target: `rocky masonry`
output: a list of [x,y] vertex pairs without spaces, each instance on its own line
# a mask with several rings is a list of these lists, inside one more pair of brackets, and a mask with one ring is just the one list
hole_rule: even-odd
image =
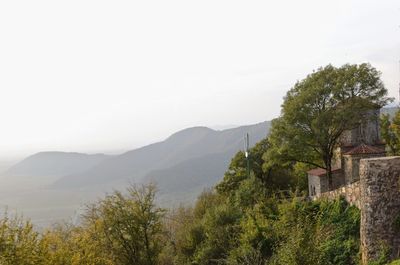
[[361,211],[361,221],[360,228],[362,263],[366,264],[379,258],[384,252],[388,252],[391,259],[400,258],[400,156],[394,157],[386,157],[385,144],[380,140],[379,125],[380,110],[376,109],[365,113],[366,119],[362,119],[358,127],[343,133],[338,147],[336,151],[336,158],[332,161],[335,167],[331,172],[331,179],[324,168],[311,169],[308,173],[309,194],[311,199],[325,198],[331,200],[342,196],[352,205],[358,207]]
[[361,194],[360,198],[361,214],[361,241],[362,261],[364,265],[371,261],[376,259],[381,255],[384,248],[389,249],[390,258],[394,259],[399,257],[400,247],[400,157],[382,157],[380,158],[362,159],[360,162],[360,188]]
[[362,159],[360,161],[360,181],[352,183],[331,191],[322,193],[312,197],[314,199],[325,198],[329,200],[333,200],[339,197],[343,197],[352,205],[354,205],[361,210],[361,225],[360,229],[361,243],[362,261],[365,265],[372,261],[378,259],[385,249],[389,251],[390,259],[395,259],[400,257],[400,156],[395,157],[385,157]]
[[361,208],[360,203],[360,198],[361,194],[360,189],[360,182],[358,181],[339,188],[335,190],[323,193],[319,195],[313,197],[314,201],[316,199],[325,198],[329,200],[333,200],[337,198],[341,197],[345,198],[347,202],[351,205],[353,205],[360,209]]

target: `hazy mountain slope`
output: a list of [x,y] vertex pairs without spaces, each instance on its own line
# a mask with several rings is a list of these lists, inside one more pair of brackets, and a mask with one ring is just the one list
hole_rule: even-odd
[[99,154],[91,155],[79,153],[53,152],[41,152],[30,156],[13,166],[1,175],[8,176],[46,176],[59,177],[84,171],[111,157],[103,154]]
[[243,137],[246,132],[250,133],[251,144],[254,144],[266,136],[270,125],[269,121],[258,124],[220,131],[216,131],[205,127],[196,127],[183,130],[172,135],[164,141],[133,150],[107,160],[82,173],[68,175],[55,182],[54,187],[61,188],[70,188],[88,185],[92,185],[110,182],[124,178],[139,181],[151,171],[170,168],[182,162],[193,159],[207,156],[208,155],[224,153],[230,155],[243,148]]
[[389,117],[394,117],[395,113],[400,109],[396,106],[392,107],[388,107],[382,108],[380,112],[382,113],[380,114],[388,114],[391,116]]
[[178,204],[183,202],[188,203],[193,202],[201,191],[205,189],[214,186],[223,176],[230,162],[233,152],[229,152],[227,153],[213,154],[205,155],[207,156],[187,160],[167,169],[157,170],[148,173],[144,179],[145,182],[153,182],[157,184],[159,201],[162,205],[170,205]]
[[3,173],[10,169],[11,167],[15,165],[18,161],[0,161],[0,176],[4,174]]
[[230,159],[233,155],[231,151],[230,153],[210,154],[203,157],[191,159],[180,163],[170,168],[152,171],[146,175],[145,180],[148,181],[155,182],[161,193],[168,192],[178,192],[188,190],[199,186],[204,187],[208,186],[209,187],[213,186],[223,175],[229,165]]

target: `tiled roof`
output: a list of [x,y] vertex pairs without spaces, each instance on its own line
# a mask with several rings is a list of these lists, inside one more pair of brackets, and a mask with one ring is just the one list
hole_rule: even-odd
[[384,149],[368,145],[367,145],[363,143],[353,148],[345,153],[343,154],[347,155],[366,154],[381,154],[385,153],[385,151]]
[[[307,172],[309,175],[318,176],[323,176],[325,175],[327,171],[325,169],[319,168],[314,168],[316,169],[312,169]],[[335,172],[341,170],[340,168],[334,168],[330,171]]]

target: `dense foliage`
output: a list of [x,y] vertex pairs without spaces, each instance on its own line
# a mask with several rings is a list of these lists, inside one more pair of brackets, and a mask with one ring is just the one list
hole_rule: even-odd
[[11,219],[7,217],[0,222],[0,264],[24,265],[34,264],[75,265],[94,264],[103,265],[126,264],[151,265],[158,262],[164,240],[164,228],[162,220],[165,211],[156,207],[154,203],[155,189],[153,185],[139,187],[129,187],[125,193],[115,192],[96,203],[88,206],[81,226],[74,226],[67,224],[59,225],[40,234],[34,231],[31,224],[18,218]]
[[128,264],[148,265],[191,264],[205,265],[220,264],[263,264],[358,264],[359,230],[359,211],[342,200],[310,202],[305,198],[297,187],[296,170],[280,168],[266,173],[262,168],[262,157],[268,145],[266,139],[251,149],[251,174],[247,176],[245,158],[241,152],[234,157],[224,178],[215,190],[209,190],[202,193],[193,207],[180,207],[168,212],[155,206],[155,189],[153,185],[128,188],[126,192],[115,192],[88,206],[81,225],[75,226],[66,224],[56,226],[41,234],[34,231],[31,224],[20,219],[3,218],[0,231],[0,264],[97,264],[101,265]]
[[386,144],[389,156],[390,155],[399,155],[400,153],[400,110],[395,113],[393,118],[391,118],[389,114],[383,115],[381,118],[380,124],[381,130],[381,136],[383,140]]
[[[297,183],[293,175],[295,171],[287,169],[284,176],[287,180],[286,185],[280,186],[279,182],[275,182],[273,177],[264,179],[266,172],[257,175],[253,170],[250,176],[245,175],[246,164],[243,154],[238,153],[234,158],[223,180],[217,187],[216,192],[209,191],[202,194],[195,207],[175,212],[173,220],[178,220],[172,227],[170,239],[175,251],[171,259],[176,264],[287,264],[358,264],[359,256],[359,210],[350,206],[342,199],[332,202],[325,201],[311,202],[301,195],[295,184],[292,188],[288,183]],[[257,151],[265,140],[250,151],[252,159],[257,160]]]

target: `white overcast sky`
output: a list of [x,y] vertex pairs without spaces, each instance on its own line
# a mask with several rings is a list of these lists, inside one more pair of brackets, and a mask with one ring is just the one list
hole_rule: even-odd
[[278,116],[283,95],[299,79],[318,67],[331,63],[337,66],[346,63],[369,62],[379,70],[391,96],[396,96],[399,80],[400,38],[400,1],[394,0],[279,1],[187,0],[135,1],[67,0],[0,1],[0,158],[27,155],[36,151],[51,150],[91,152],[125,150],[166,138],[169,134],[186,127],[202,125],[249,124],[271,119]]

